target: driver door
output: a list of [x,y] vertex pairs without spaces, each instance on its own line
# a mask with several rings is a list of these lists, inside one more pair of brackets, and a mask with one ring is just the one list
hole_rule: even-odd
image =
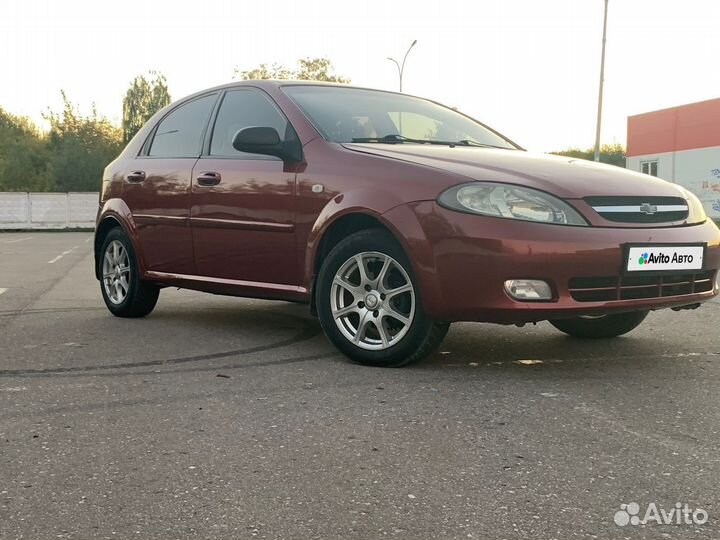
[[249,286],[262,286],[270,284],[296,285],[299,281],[295,245],[295,172],[286,166],[282,159],[271,156],[243,153],[234,149],[232,143],[234,135],[244,127],[274,127],[282,137],[293,131],[287,120],[270,98],[258,88],[229,89],[224,95],[213,126],[208,155],[202,155],[193,168],[190,218],[197,273],[202,276],[240,281]]

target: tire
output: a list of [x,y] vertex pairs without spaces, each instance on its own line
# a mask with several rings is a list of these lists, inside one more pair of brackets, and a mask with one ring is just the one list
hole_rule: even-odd
[[[367,229],[349,236],[334,247],[325,259],[319,272],[316,289],[316,304],[319,318],[326,336],[342,353],[356,363],[378,367],[401,367],[417,361],[430,353],[443,341],[450,324],[428,320],[421,306],[419,290],[408,259],[400,245],[387,231],[380,229]],[[360,275],[360,264],[364,266],[365,280]]]
[[571,336],[579,338],[596,339],[611,338],[626,334],[639,326],[648,315],[649,311],[632,312],[615,314],[611,314],[596,318],[578,318],[548,321],[557,329]]
[[144,317],[153,311],[159,297],[159,287],[151,282],[140,280],[136,256],[131,242],[126,232],[118,226],[110,231],[103,242],[98,260],[101,293],[109,311],[117,317],[132,318]]

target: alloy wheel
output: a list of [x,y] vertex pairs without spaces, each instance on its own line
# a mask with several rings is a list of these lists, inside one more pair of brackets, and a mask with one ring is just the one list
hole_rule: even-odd
[[130,284],[130,265],[128,252],[121,242],[114,240],[108,244],[103,257],[103,263],[102,274],[103,284],[106,295],[112,304],[121,305],[128,295]]
[[407,333],[414,319],[416,303],[416,297],[413,285],[405,269],[394,258],[379,252],[362,252],[348,259],[335,274],[331,288],[331,309],[334,321],[345,338],[358,347],[368,350],[384,350],[398,343]]

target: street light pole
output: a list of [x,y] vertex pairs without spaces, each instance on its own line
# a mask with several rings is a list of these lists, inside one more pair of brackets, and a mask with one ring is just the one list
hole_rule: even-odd
[[399,91],[402,92],[404,67],[407,58],[410,51],[416,44],[418,40],[414,40],[406,52],[403,59],[402,64],[393,58],[389,57],[387,59],[393,62],[396,66],[398,70],[399,76]]
[[603,95],[604,78],[605,58],[606,44],[607,26],[608,0],[605,0],[602,46],[600,73],[598,103],[596,129],[595,145],[594,152],[594,159],[596,162],[600,161],[600,146],[601,124],[602,117]]

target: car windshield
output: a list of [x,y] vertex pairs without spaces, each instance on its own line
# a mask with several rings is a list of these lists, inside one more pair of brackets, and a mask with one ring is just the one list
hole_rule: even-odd
[[328,140],[343,143],[356,142],[457,144],[471,146],[483,146],[507,149],[518,149],[510,141],[474,120],[451,109],[424,99],[382,91],[346,87],[311,85],[287,85],[282,88],[307,116],[320,133]]

